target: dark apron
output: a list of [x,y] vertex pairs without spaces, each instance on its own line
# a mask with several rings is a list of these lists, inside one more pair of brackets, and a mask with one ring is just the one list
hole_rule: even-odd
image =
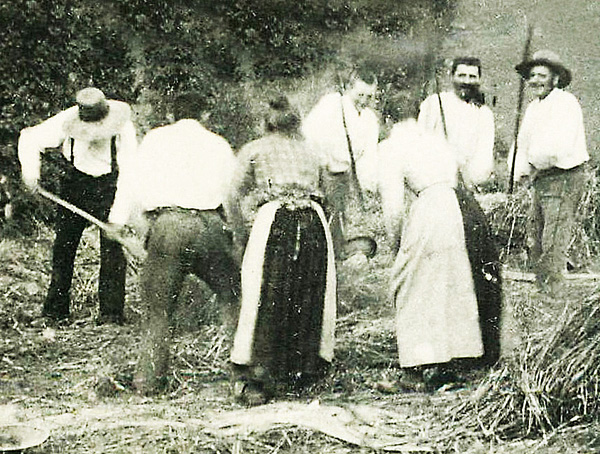
[[497,362],[500,356],[500,331],[502,300],[502,287],[501,266],[498,251],[485,214],[472,193],[462,185],[458,186],[456,192],[463,219],[466,247],[471,267],[478,307],[484,354],[481,359],[482,365],[492,365]]

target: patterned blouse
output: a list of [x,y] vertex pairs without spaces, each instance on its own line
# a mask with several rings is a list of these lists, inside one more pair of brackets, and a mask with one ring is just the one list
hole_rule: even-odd
[[271,134],[247,144],[237,154],[238,167],[233,183],[229,206],[229,215],[233,230],[242,238],[246,238],[258,208],[267,202],[275,200],[283,201],[286,206],[291,209],[307,206],[310,200],[324,203],[323,181],[326,164],[320,154],[309,147],[305,141],[278,134]]

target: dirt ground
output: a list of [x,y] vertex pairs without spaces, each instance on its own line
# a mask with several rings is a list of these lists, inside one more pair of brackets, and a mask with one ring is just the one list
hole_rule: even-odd
[[[231,338],[223,328],[215,325],[218,304],[200,283],[190,278],[181,299],[174,333],[172,390],[157,397],[138,396],[131,385],[140,337],[141,312],[135,271],[130,270],[125,326],[96,325],[98,248],[97,231],[86,231],[78,257],[72,297],[73,322],[56,326],[38,317],[49,280],[52,233],[42,226],[37,236],[26,239],[1,239],[0,244],[0,423],[24,423],[50,431],[46,443],[26,451],[31,454],[62,453],[234,453],[344,453],[417,452],[484,454],[589,454],[600,452],[600,424],[590,423],[561,427],[543,437],[504,441],[452,423],[457,406],[476,395],[478,383],[489,371],[473,371],[464,386],[428,393],[400,392],[393,321],[394,309],[385,298],[388,267],[392,258],[384,250],[369,262],[350,262],[340,270],[336,360],[322,383],[300,395],[287,395],[270,404],[252,409],[246,409],[231,399],[227,360]],[[573,91],[582,101],[592,152],[597,148],[598,110],[592,110],[599,75],[597,54],[598,40],[588,39],[589,30],[598,29],[598,2],[578,0],[573,4],[556,0],[524,2],[513,0],[462,0],[450,35],[443,47],[448,57],[460,53],[480,55],[484,63],[485,91],[497,98],[496,115],[500,141],[511,141],[517,92],[513,66],[519,61],[527,23],[535,22],[534,48],[550,47],[558,51],[575,73]],[[574,307],[597,291],[597,279],[570,278],[564,298],[558,300],[538,295],[532,283],[507,272],[504,287],[506,313],[503,339],[505,355],[510,355],[524,338],[552,323],[568,302]]]
[[[130,272],[126,314],[128,322],[124,326],[96,325],[97,231],[86,231],[78,259],[73,294],[73,319],[70,324],[52,325],[38,317],[48,281],[51,232],[43,227],[37,237],[25,240],[4,239],[0,244],[0,333],[0,421],[7,423],[27,423],[50,431],[50,437],[43,445],[26,451],[32,453],[280,453],[444,452],[449,453],[557,453],[568,454],[597,452],[600,426],[589,425],[561,429],[540,440],[493,440],[476,431],[466,431],[449,423],[457,405],[472,396],[486,371],[473,371],[464,386],[428,393],[402,392],[397,388],[398,369],[393,324],[393,309],[384,297],[390,256],[384,250],[369,262],[351,260],[340,269],[336,359],[327,377],[317,386],[299,395],[283,396],[272,403],[252,409],[243,408],[231,398],[227,362],[230,338],[225,329],[215,325],[217,302],[197,280],[189,279],[181,299],[174,333],[172,390],[156,397],[139,396],[132,388],[132,376],[137,358],[141,317],[136,272]],[[511,272],[505,284],[506,307],[510,309],[504,331],[505,355],[517,344],[522,336],[552,321],[568,300],[575,304],[595,291],[598,283],[593,279],[570,279],[564,301],[551,300],[536,293],[532,283]]]

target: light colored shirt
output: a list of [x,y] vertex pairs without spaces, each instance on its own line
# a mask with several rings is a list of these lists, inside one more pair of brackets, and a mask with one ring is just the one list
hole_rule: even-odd
[[[94,140],[80,139],[75,139],[71,150],[71,142],[65,128],[66,124],[78,114],[78,106],[73,106],[35,126],[23,129],[20,135],[18,145],[18,155],[21,165],[23,179],[27,181],[38,180],[40,175],[40,154],[48,149],[60,147],[63,155],[71,162],[71,151],[73,152],[73,162],[75,167],[82,172],[92,176],[100,176],[111,172],[111,136],[100,137]],[[136,128],[128,118],[116,132],[117,161],[119,168],[127,155],[134,154],[137,148]],[[108,100],[110,107],[126,111],[127,119],[129,114],[129,106],[121,101]]]
[[408,119],[397,123],[392,129],[388,138],[380,142],[380,167],[379,172],[381,184],[380,189],[384,221],[388,235],[392,242],[396,242],[399,237],[405,210],[405,181],[414,192],[418,193],[431,186],[440,185],[455,187],[457,183],[457,165],[456,158],[447,141],[442,137],[425,129],[413,119]]
[[[543,99],[535,99],[528,106],[524,114],[517,141],[518,146],[515,167],[515,181],[525,175],[529,175],[533,169],[542,170],[554,167],[565,169],[573,168],[589,160],[589,155],[587,151],[582,111],[579,103],[575,96],[568,92],[555,88]],[[512,151],[508,160],[509,168],[512,164]]]
[[319,149],[327,159],[327,169],[333,173],[348,172],[351,164],[346,133],[347,128],[360,182],[368,188],[374,184],[377,154],[377,147],[379,136],[379,120],[376,113],[370,107],[358,112],[352,100],[349,96],[338,93],[331,93],[323,96],[303,120],[302,127],[302,133],[311,147]]
[[[494,121],[493,114],[490,108],[484,105],[480,106],[463,101],[453,92],[444,92],[440,94],[446,126],[447,140],[455,153],[459,170],[467,186],[482,184],[491,177],[494,166]],[[421,105],[418,119],[419,125],[444,137],[444,127],[440,111],[440,102],[436,93],[426,98]]]
[[232,149],[226,140],[203,127],[198,121],[191,119],[183,119],[171,125],[160,127],[150,131],[141,142],[137,156],[124,167],[118,184],[114,202],[109,218],[109,222],[125,225],[131,217],[143,212],[162,207],[178,207],[202,210],[216,209],[225,202],[235,170],[236,162]]

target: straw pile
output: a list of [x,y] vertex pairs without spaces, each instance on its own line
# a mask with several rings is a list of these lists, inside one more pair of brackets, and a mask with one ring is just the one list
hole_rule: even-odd
[[600,419],[600,308],[598,295],[594,295],[575,309],[567,305],[556,323],[546,330],[530,336],[522,351],[486,377],[472,398],[458,407],[453,422],[483,433],[486,437],[511,438],[545,434],[562,426],[587,423]]
[[584,263],[597,256],[600,252],[600,180],[597,175],[592,175],[589,180],[584,193],[579,203],[576,215],[576,226],[570,246],[570,256],[576,258],[579,263]]
[[477,199],[488,218],[492,232],[500,249],[501,259],[505,260],[508,256],[518,254],[524,251],[526,247],[526,237],[527,221],[531,200],[529,192],[525,190],[520,190],[511,196],[501,193],[493,193],[477,195]]
[[[518,187],[516,192],[509,196],[503,193],[492,193],[478,194],[477,198],[488,218],[492,232],[500,248],[501,258],[504,261],[524,253],[527,248],[527,226],[531,201],[531,193],[524,187]],[[582,266],[588,263],[600,253],[600,182],[596,175],[591,174],[588,180],[575,215],[575,226],[572,240],[569,246],[569,256],[574,265]],[[524,263],[516,263],[520,266]]]

